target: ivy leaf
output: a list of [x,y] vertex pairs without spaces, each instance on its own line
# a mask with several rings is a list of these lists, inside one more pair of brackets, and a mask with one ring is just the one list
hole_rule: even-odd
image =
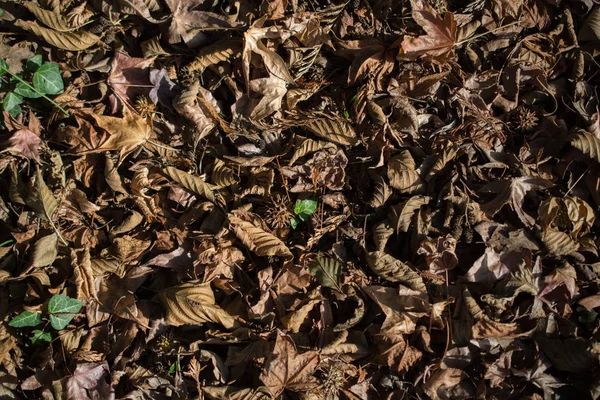
[[300,222],[298,219],[294,218],[293,217],[290,221],[290,226],[293,228],[291,229],[296,229]]
[[23,97],[20,95],[13,92],[8,92],[10,93],[7,93],[3,100],[3,110],[8,112],[12,115],[14,116],[12,112],[13,110],[18,109],[20,113],[20,109],[19,105],[23,102]]
[[9,67],[5,60],[4,59],[0,59],[0,76],[2,76],[8,72],[9,71]]
[[35,344],[38,340],[40,341],[44,341],[49,342],[52,340],[52,336],[50,332],[46,332],[42,330],[34,330],[32,336],[31,340],[32,344]]
[[15,85],[14,93],[26,98],[33,98],[31,99],[43,97],[42,96],[42,95],[34,90],[33,90],[28,86],[25,84],[21,82],[20,82]]
[[48,310],[50,314],[50,321],[54,329],[59,330],[64,329],[73,318],[75,314],[79,312],[83,304],[82,301],[61,295],[54,295],[51,299],[48,306]]
[[20,314],[14,318],[10,321],[9,326],[17,328],[28,327],[33,327],[39,325],[41,322],[41,314],[28,311],[24,311],[24,312]]
[[294,210],[294,213],[298,216],[301,221],[306,221],[310,216],[316,212],[317,206],[317,201],[310,199],[306,199],[296,203]]
[[30,58],[26,63],[26,67],[28,71],[32,72],[36,72],[38,69],[42,64],[42,56],[43,55],[39,54]]
[[64,84],[57,65],[53,63],[45,63],[38,68],[33,77],[33,84],[35,88],[42,93],[45,94],[55,95],[61,93],[64,89]]

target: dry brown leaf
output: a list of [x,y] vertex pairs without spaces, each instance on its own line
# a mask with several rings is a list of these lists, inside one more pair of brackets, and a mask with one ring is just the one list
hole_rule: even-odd
[[406,193],[413,193],[419,189],[421,185],[419,173],[416,168],[416,164],[411,154],[408,150],[403,150],[398,154],[391,158],[388,163],[387,173],[390,184],[392,187]]
[[33,252],[32,267],[42,267],[50,265],[54,262],[58,254],[58,235],[56,233],[43,237],[37,241],[34,246]]
[[269,388],[272,396],[277,397],[286,389],[294,391],[304,391],[315,388],[319,383],[312,375],[316,371],[320,358],[318,352],[314,351],[308,351],[299,355],[291,339],[287,336],[278,333],[275,346],[260,376],[261,381]]
[[404,54],[411,58],[417,58],[421,56],[426,56],[432,58],[437,58],[442,60],[450,56],[454,47],[456,38],[456,22],[452,13],[446,12],[443,18],[428,4],[423,0],[411,0],[412,12],[412,17],[425,31],[427,35],[416,37],[405,37],[402,43],[402,49]]
[[64,50],[79,51],[87,49],[93,46],[100,41],[101,38],[89,32],[84,30],[76,32],[61,32],[42,27],[35,22],[21,20],[17,20],[14,25],[40,36],[51,45]]
[[212,202],[216,201],[215,195],[212,190],[211,185],[205,182],[202,178],[177,169],[172,167],[167,167],[163,170],[169,178],[183,186],[186,189]]
[[169,324],[174,326],[189,325],[198,325],[209,322],[219,323],[228,330],[236,327],[237,323],[232,316],[216,304],[214,294],[210,283],[202,283],[199,281],[189,281],[179,285],[168,288],[159,293],[159,297],[166,311],[165,321]]
[[290,259],[293,257],[289,249],[280,239],[249,222],[245,221],[240,218],[233,215],[229,215],[228,218],[234,233],[248,249],[260,256],[278,256]]
[[420,275],[405,263],[397,259],[392,256],[381,251],[375,251],[377,252],[372,252],[367,255],[367,262],[370,268],[380,277],[391,282],[401,282],[414,289],[423,292],[427,291],[426,287]]

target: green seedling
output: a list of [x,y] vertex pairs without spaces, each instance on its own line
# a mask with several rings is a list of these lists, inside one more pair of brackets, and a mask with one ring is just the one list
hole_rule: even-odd
[[312,214],[316,213],[317,207],[317,201],[310,199],[305,199],[297,202],[294,208],[294,212],[296,216],[291,219],[290,224],[294,230],[300,223],[308,220]]

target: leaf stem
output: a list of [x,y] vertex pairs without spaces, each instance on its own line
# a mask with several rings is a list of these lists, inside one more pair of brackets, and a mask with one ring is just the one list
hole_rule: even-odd
[[2,69],[12,76],[12,77],[32,90],[38,94],[42,97],[50,102],[55,106],[64,114],[68,117],[71,115],[53,100],[38,90],[33,86],[23,79],[9,70],[5,68],[0,67]]

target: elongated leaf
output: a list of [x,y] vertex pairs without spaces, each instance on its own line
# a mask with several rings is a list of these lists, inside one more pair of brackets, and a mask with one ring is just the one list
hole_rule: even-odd
[[34,210],[39,217],[51,221],[59,205],[53,194],[44,181],[39,169],[34,182],[31,187],[27,201],[26,199],[27,205],[34,209]]
[[245,221],[240,218],[230,214],[229,221],[236,236],[243,242],[246,247],[260,256],[278,256],[287,258],[292,256],[291,252],[285,244],[278,238],[272,234],[265,231],[249,222]]
[[41,314],[28,311],[24,311],[24,312],[15,317],[9,322],[9,326],[17,328],[28,327],[33,327],[39,325],[41,322]]
[[50,265],[54,262],[58,254],[58,235],[54,233],[40,239],[35,243],[33,253],[33,267],[42,267]]
[[401,282],[414,289],[423,292],[427,291],[426,287],[421,276],[406,264],[390,255],[380,251],[368,253],[367,262],[370,268],[380,277],[391,282]]
[[169,324],[174,326],[189,325],[197,325],[209,322],[219,323],[228,329],[234,328],[237,324],[234,318],[224,310],[216,304],[213,292],[209,283],[202,283],[199,281],[190,281],[164,290],[158,295],[166,310],[166,316],[165,321]]
[[417,195],[412,197],[406,201],[392,207],[392,218],[395,222],[396,230],[398,232],[407,232],[410,228],[415,212],[428,203],[432,199],[428,196]]
[[35,16],[37,20],[41,22],[48,27],[56,31],[61,32],[67,32],[75,30],[81,26],[72,25],[67,18],[58,12],[46,10],[39,7],[33,2],[27,2],[23,5]]
[[386,183],[384,178],[380,175],[376,175],[373,179],[373,194],[369,202],[372,207],[376,209],[384,205],[385,203],[391,195],[392,191]]
[[228,60],[232,58],[237,58],[241,56],[242,42],[238,39],[224,39],[202,48],[194,60],[185,67],[190,72],[198,70],[201,71],[208,67]]
[[294,164],[298,159],[318,151],[327,148],[333,148],[337,147],[333,144],[325,141],[314,140],[309,138],[301,138],[302,142],[299,146],[295,146],[295,150],[293,155],[289,163],[290,166]]
[[319,284],[336,290],[342,293],[339,283],[339,279],[341,270],[341,266],[340,262],[334,259],[320,255],[315,258],[316,259],[308,264],[308,269],[310,274],[315,277]]
[[43,38],[47,42],[51,45],[64,50],[77,51],[88,49],[100,41],[100,37],[93,34],[85,30],[83,30],[76,32],[60,32],[50,29],[42,27],[35,22],[20,20],[16,20],[15,25]]
[[353,146],[358,142],[355,131],[348,121],[338,118],[329,117],[327,118],[310,118],[308,123],[306,124],[306,128],[316,135],[332,142],[342,145]]
[[177,169],[172,167],[167,167],[163,170],[167,176],[184,187],[184,188],[201,196],[212,202],[215,202],[215,196],[209,184],[205,182],[202,178]]

